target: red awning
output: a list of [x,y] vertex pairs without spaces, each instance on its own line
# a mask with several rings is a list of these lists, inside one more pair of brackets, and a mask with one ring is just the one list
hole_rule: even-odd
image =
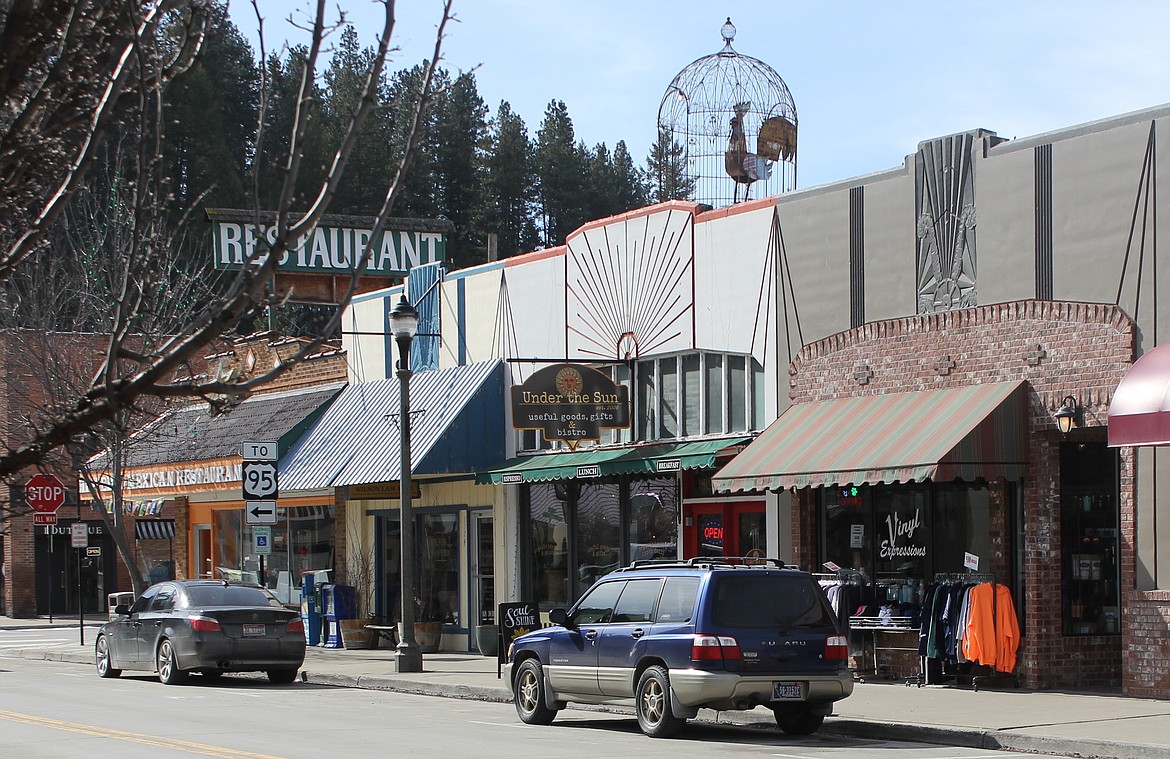
[[1112,447],[1163,445],[1170,444],[1170,343],[1156,347],[1143,355],[1132,365],[1116,389],[1108,413],[1108,445]]

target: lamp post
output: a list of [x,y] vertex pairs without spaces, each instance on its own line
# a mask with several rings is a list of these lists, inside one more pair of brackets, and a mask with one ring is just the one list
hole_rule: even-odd
[[410,417],[409,385],[412,374],[410,363],[410,347],[418,328],[419,314],[403,295],[389,316],[390,330],[399,348],[399,363],[397,372],[400,388],[400,546],[401,619],[402,631],[395,655],[395,672],[412,673],[422,671],[422,655],[414,635],[414,595],[415,577],[412,503]]

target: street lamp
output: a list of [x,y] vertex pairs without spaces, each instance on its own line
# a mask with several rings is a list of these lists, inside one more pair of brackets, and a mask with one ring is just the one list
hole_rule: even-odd
[[400,388],[400,548],[401,618],[402,631],[395,655],[395,671],[402,673],[422,672],[422,654],[414,636],[414,549],[412,503],[409,382],[412,375],[410,360],[411,343],[418,330],[419,313],[402,295],[389,317],[390,331],[398,345],[399,353],[398,377]]

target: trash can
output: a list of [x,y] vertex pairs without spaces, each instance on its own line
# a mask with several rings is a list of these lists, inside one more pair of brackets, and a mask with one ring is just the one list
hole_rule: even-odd
[[112,620],[118,616],[114,611],[117,606],[122,604],[131,605],[134,601],[134,596],[133,592],[117,592],[108,594],[107,598],[108,612],[108,618]]
[[336,584],[328,584],[321,587],[321,599],[325,624],[325,639],[323,646],[327,648],[344,648],[344,641],[340,624],[340,620],[353,619],[356,615],[355,590],[353,586]]

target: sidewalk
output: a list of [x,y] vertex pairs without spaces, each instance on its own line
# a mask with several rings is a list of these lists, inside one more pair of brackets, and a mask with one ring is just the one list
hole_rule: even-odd
[[[917,741],[979,748],[1120,759],[1163,759],[1170,755],[1170,701],[1022,690],[981,688],[977,693],[969,689],[940,686],[915,687],[869,682],[857,685],[852,696],[837,704],[835,715],[827,719],[821,732],[868,738]],[[394,672],[393,649],[355,650],[309,648],[300,679],[311,683],[490,701],[508,702],[512,698],[505,682],[496,678],[496,660],[473,653],[424,654],[424,673],[399,675]],[[100,620],[86,619],[86,647],[0,649],[0,656],[92,664],[91,643]],[[700,711],[699,720],[776,729],[770,712],[761,708],[748,712]],[[4,630],[48,628],[47,619],[0,619],[0,648],[4,643]],[[53,628],[77,630],[77,619],[54,619]]]

